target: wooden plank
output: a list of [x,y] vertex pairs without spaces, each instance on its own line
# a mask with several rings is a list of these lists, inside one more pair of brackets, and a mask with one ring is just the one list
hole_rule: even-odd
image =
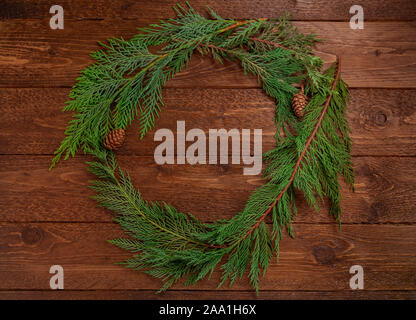
[[[340,2],[327,0],[309,1],[269,0],[256,1],[255,5],[249,0],[238,1],[238,4],[229,1],[207,0],[192,0],[191,5],[201,13],[206,11],[207,4],[222,16],[237,19],[258,18],[262,17],[273,18],[289,11],[296,20],[330,20],[349,21],[350,17],[349,10],[352,5],[357,4],[352,0],[348,0]],[[60,0],[60,5],[65,9],[65,18],[78,19],[99,19],[119,17],[126,19],[149,19],[170,18],[174,16],[170,7],[179,1],[176,0],[154,1],[130,1],[114,0],[110,2],[103,0],[91,0],[85,3],[73,0]],[[387,2],[380,0],[368,0],[362,3],[366,21],[381,20],[414,20],[416,15],[416,6],[413,0],[396,0]],[[37,1],[35,5],[31,0],[10,0],[2,2],[2,10],[0,14],[0,19],[11,19],[16,18],[25,19],[50,17],[49,10],[51,3],[45,0]]]
[[[279,264],[273,259],[267,274],[261,281],[260,286],[262,290],[292,290],[331,291],[349,290],[350,267],[357,264],[363,266],[365,274],[365,289],[373,291],[384,290],[416,290],[416,226],[402,225],[346,225],[340,234],[332,225],[312,225],[298,224],[295,228],[295,239],[284,236],[281,245]],[[158,280],[139,272],[129,270],[113,263],[129,257],[128,253],[109,244],[105,240],[120,236],[121,232],[116,224],[78,223],[36,223],[26,224],[4,223],[0,225],[0,290],[49,290],[50,266],[57,264],[64,268],[65,288],[71,290],[119,290],[156,289],[161,285]],[[219,278],[219,272],[215,271],[211,280],[205,280],[189,290],[212,290],[216,288]],[[250,290],[247,278],[234,284],[232,290]],[[183,285],[177,284],[174,289],[182,289]],[[228,286],[221,290],[230,290]]]
[[[259,128],[263,130],[263,151],[270,150],[275,146],[274,136],[275,132],[274,117],[275,102],[269,98],[259,89],[171,89],[164,90],[165,105],[156,124],[156,128],[147,135],[145,139],[139,142],[138,121],[128,127],[126,143],[118,153],[128,155],[132,154],[153,156],[155,148],[160,142],[153,141],[155,130],[166,127],[176,133],[176,120],[186,121],[186,129],[201,128],[207,133],[210,128],[221,129]],[[371,155],[384,156],[389,155],[412,156],[416,155],[416,90],[352,89],[350,102],[347,116],[351,126],[353,143],[352,155]],[[69,89],[63,88],[8,89],[2,88],[0,92],[2,115],[0,119],[0,154],[52,154],[59,145],[64,136],[64,131],[68,122],[71,118],[71,113],[61,113],[62,106],[68,98]]]
[[[48,19],[13,19],[0,22],[0,87],[53,87],[72,86],[80,71],[90,63],[89,53],[98,48],[96,42],[115,36],[131,37],[136,31],[136,27],[145,25],[154,20],[115,20],[111,19],[99,20],[65,20],[65,30],[50,30]],[[335,62],[335,54],[343,57],[343,77],[351,87],[410,88],[416,88],[416,41],[416,22],[367,22],[364,30],[351,30],[347,22],[295,22],[300,30],[308,32],[314,31],[326,40],[317,46],[317,52],[328,62]],[[241,67],[233,63],[217,64],[207,57],[203,58],[196,53],[189,67],[167,85],[173,87],[256,87],[258,82],[252,77],[243,77]]]
[[[86,169],[85,158],[78,158],[67,161],[57,166],[52,172],[47,172],[51,156],[0,156],[0,185],[2,197],[0,197],[0,221],[26,221],[109,222],[114,214],[97,206],[96,202],[88,197],[94,193],[87,188],[88,181],[94,178]],[[150,200],[166,201],[184,212],[191,212],[204,221],[211,221],[224,218],[230,218],[242,210],[250,193],[264,182],[257,176],[244,176],[240,165],[171,165],[157,166],[152,157],[118,156],[120,165],[129,171],[136,187],[139,187],[145,199]],[[416,178],[414,174],[416,158],[398,157],[361,157],[354,159],[356,179],[356,192],[352,193],[344,187],[342,204],[343,210],[342,223],[353,223],[416,223]],[[297,205],[299,212],[296,218],[296,222],[313,223],[325,223],[335,230],[336,224],[325,206],[317,213],[304,202],[303,196],[299,194]]]
[[102,300],[194,300],[197,298],[199,300],[242,300],[246,299],[255,300],[259,299],[262,300],[356,300],[360,299],[367,300],[412,300],[416,299],[416,291],[372,291],[368,290],[320,291],[271,291],[261,290],[260,295],[256,296],[252,291],[234,290],[225,291],[215,290],[211,291],[193,290],[170,290],[160,294],[155,294],[154,290],[50,290],[36,290],[32,291],[0,291],[0,300]]

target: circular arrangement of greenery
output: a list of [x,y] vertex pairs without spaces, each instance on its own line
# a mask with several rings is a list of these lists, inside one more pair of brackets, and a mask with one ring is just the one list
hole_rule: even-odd
[[[110,242],[133,253],[132,257],[123,263],[129,268],[143,271],[164,281],[161,291],[166,289],[184,277],[186,285],[193,284],[211,274],[219,264],[222,272],[221,284],[241,278],[247,272],[251,284],[257,291],[260,273],[266,271],[274,253],[278,256],[280,238],[285,228],[292,237],[292,222],[296,212],[295,189],[300,190],[309,204],[317,209],[324,198],[329,198],[330,212],[339,222],[341,213],[339,175],[353,188],[353,173],[350,154],[351,143],[345,113],[348,97],[348,89],[340,77],[340,61],[322,72],[323,61],[313,53],[313,46],[318,40],[314,34],[304,35],[295,28],[286,16],[275,19],[256,19],[241,21],[223,18],[210,9],[211,18],[205,18],[188,5],[175,7],[176,18],[143,28],[131,40],[109,39],[107,44],[101,44],[103,49],[92,53],[95,63],[85,69],[72,90],[64,110],[76,112],[66,131],[66,136],[57,150],[51,168],[63,157],[73,156],[80,149],[94,156],[95,160],[88,163],[91,171],[99,178],[91,184],[97,193],[95,197],[99,204],[117,213],[116,219],[126,234],[126,238],[110,240]],[[205,224],[192,215],[183,213],[168,204],[145,201],[132,183],[129,175],[118,166],[114,152],[105,148],[102,142],[116,130],[123,130],[139,115],[141,139],[152,129],[163,104],[162,89],[166,82],[185,67],[195,50],[220,62],[229,60],[241,63],[244,73],[255,75],[266,94],[275,99],[276,147],[263,155],[267,165],[264,170],[265,184],[251,194],[244,209],[231,219]]]

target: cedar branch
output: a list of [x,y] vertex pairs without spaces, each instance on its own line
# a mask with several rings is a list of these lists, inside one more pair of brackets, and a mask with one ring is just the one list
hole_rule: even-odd
[[250,233],[254,231],[267,216],[293,182],[296,174],[300,166],[302,160],[305,154],[316,134],[318,130],[327,111],[330,102],[332,98],[334,89],[339,78],[341,67],[341,60],[338,56],[337,61],[337,71],[333,82],[331,88],[331,90],[327,98],[323,108],[314,129],[308,139],[303,150],[302,151],[296,163],[293,171],[287,184],[279,194],[274,201],[265,212],[253,227],[244,235],[243,239],[247,237]]

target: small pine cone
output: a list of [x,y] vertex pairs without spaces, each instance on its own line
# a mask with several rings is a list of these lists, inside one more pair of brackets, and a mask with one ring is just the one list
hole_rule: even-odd
[[294,113],[298,118],[302,118],[304,114],[306,105],[308,104],[307,98],[304,94],[304,89],[302,85],[300,92],[294,95],[292,102],[292,106]]
[[125,139],[125,130],[124,130],[120,128],[118,129],[112,130],[112,131],[108,133],[104,139],[103,143],[105,147],[106,148],[110,150],[115,150],[119,149],[122,145]]

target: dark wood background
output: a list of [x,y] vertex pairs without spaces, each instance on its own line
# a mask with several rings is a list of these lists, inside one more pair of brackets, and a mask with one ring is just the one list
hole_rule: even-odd
[[[65,30],[51,30],[49,26],[51,1],[1,0],[0,8],[0,298],[33,299],[87,298],[182,299],[257,298],[245,280],[217,291],[218,275],[193,287],[178,285],[162,295],[153,294],[161,282],[143,274],[127,270],[114,264],[129,255],[104,241],[122,234],[119,226],[112,223],[112,213],[96,206],[86,185],[92,176],[87,173],[82,155],[61,163],[51,172],[47,171],[53,152],[59,144],[71,115],[60,112],[80,71],[90,63],[89,52],[97,48],[96,42],[112,36],[129,37],[135,33],[135,28],[173,16],[172,1],[70,0],[57,1],[65,10]],[[327,40],[316,49],[326,61],[333,62],[336,54],[343,58],[343,76],[352,89],[348,116],[352,129],[354,163],[356,176],[356,194],[344,190],[342,231],[338,232],[336,224],[325,209],[314,213],[300,198],[299,211],[294,228],[295,239],[283,237],[279,264],[273,263],[261,283],[260,299],[301,298],[307,299],[370,298],[416,298],[416,27],[416,2],[412,0],[362,0],[365,17],[365,30],[349,29],[349,7],[358,1],[243,0],[239,1],[193,0],[193,6],[202,11],[207,3],[223,16],[239,19],[279,16],[284,10],[292,12],[296,24],[302,31],[314,31]],[[263,151],[273,146],[273,101],[266,97],[253,79],[243,77],[240,67],[230,63],[223,66],[195,55],[189,68],[174,79],[164,91],[166,105],[156,127],[176,129],[176,120],[185,120],[188,128],[263,128]],[[135,183],[149,200],[164,200],[207,221],[231,217],[243,208],[247,195],[262,183],[260,177],[242,176],[242,167],[233,165],[175,166],[156,166],[153,159],[153,132],[139,143],[137,122],[128,129],[128,140],[119,156],[122,166],[130,171]],[[49,267],[56,264],[64,266],[65,291],[49,290]],[[349,287],[349,268],[356,264],[362,265],[365,273],[365,290],[352,291]]]

